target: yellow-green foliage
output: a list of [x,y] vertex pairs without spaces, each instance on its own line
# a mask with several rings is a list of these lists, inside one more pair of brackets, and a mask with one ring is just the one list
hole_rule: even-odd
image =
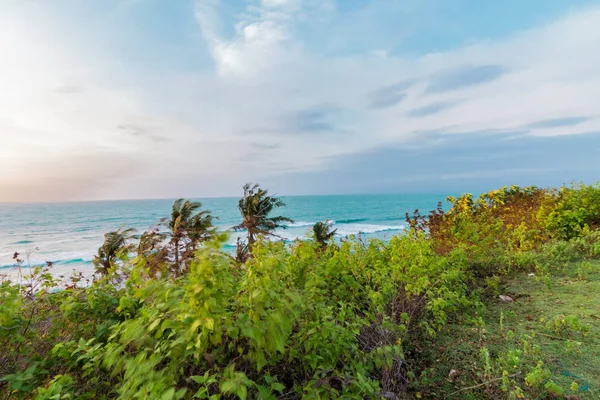
[[597,183],[593,185],[576,184],[569,187],[562,187],[558,192],[558,200],[555,209],[550,212],[546,222],[547,228],[553,232],[556,237],[563,239],[570,239],[578,236],[587,228],[595,229],[600,227],[600,187]]
[[[589,186],[580,184],[562,188],[558,190],[511,186],[481,194],[476,198],[468,193],[456,198],[449,196],[450,208],[445,212],[433,211],[427,219],[422,222],[423,228],[429,235],[437,252],[444,254],[459,248],[464,250],[474,274],[484,276],[500,272],[507,272],[512,268],[519,265],[512,262],[519,253],[536,252],[553,239],[579,241],[568,245],[583,248],[590,252],[589,256],[600,255],[600,249],[595,247],[598,241],[595,233],[591,234],[600,224],[600,188],[597,184]],[[415,220],[410,220],[412,226],[418,226]]]
[[[388,377],[407,378],[404,352],[415,335],[433,335],[461,311],[475,306],[478,302],[469,296],[464,280],[465,257],[458,251],[443,257],[435,253],[427,238],[395,237],[388,244],[375,240],[365,244],[355,240],[329,246],[325,251],[315,242],[298,242],[289,248],[280,243],[258,245],[251,261],[241,268],[215,243],[207,244],[199,253],[185,276],[159,279],[143,278],[143,261],[138,259],[124,288],[118,290],[107,283],[108,277],[86,289],[69,290],[54,294],[44,293],[29,302],[48,301],[56,304],[51,312],[52,324],[56,329],[69,329],[78,321],[84,325],[53,337],[53,346],[36,354],[37,337],[43,329],[38,318],[28,325],[15,325],[19,311],[17,303],[2,302],[7,327],[15,326],[11,337],[0,331],[3,348],[10,349],[5,389],[17,397],[27,397],[36,386],[38,398],[98,397],[143,398],[274,398],[284,392],[293,397],[316,398],[375,398],[400,387]],[[5,285],[5,299],[14,299],[14,286]]]

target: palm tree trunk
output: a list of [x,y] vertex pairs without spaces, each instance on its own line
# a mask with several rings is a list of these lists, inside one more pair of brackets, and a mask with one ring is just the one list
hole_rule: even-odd
[[108,272],[110,269],[111,263],[109,258],[107,258],[103,263],[103,269],[102,274],[104,275],[108,274]]
[[253,233],[251,228],[249,228],[248,231],[248,243],[249,247],[253,245],[255,242],[255,238],[254,233]]
[[175,248],[175,263],[179,268],[179,239],[176,238],[174,242]]

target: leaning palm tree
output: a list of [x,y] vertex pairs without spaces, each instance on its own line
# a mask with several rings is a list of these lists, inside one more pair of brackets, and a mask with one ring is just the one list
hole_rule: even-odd
[[97,272],[103,275],[107,274],[116,260],[122,255],[129,252],[134,251],[135,247],[130,241],[134,236],[134,228],[124,229],[125,230],[119,229],[116,231],[109,232],[104,235],[104,242],[98,250],[98,254],[94,256],[93,263]]
[[189,255],[193,253],[199,243],[209,239],[213,234],[213,218],[210,212],[206,210],[199,211],[203,205],[200,202],[187,200],[180,198],[175,201],[172,208],[171,216],[167,223],[171,237],[170,242],[173,248],[174,260],[178,266],[182,253]]
[[280,237],[273,233],[278,228],[286,228],[283,222],[294,222],[291,219],[283,216],[269,217],[269,214],[276,208],[286,205],[280,198],[268,195],[268,191],[264,189],[260,188],[258,184],[247,183],[243,188],[244,192],[243,197],[239,200],[238,207],[242,217],[243,221],[234,228],[240,230],[244,229],[247,230],[247,242],[250,250],[256,241],[258,235]]
[[332,240],[338,229],[331,230],[331,223],[327,222],[318,222],[313,225],[313,235],[314,239],[322,248],[326,248],[328,243]]

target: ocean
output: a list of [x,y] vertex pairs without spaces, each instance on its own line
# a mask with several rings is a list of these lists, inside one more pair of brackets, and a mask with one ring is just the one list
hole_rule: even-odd
[[[27,265],[36,266],[51,260],[54,264],[51,272],[56,276],[69,274],[74,270],[89,276],[93,271],[92,258],[103,241],[104,233],[122,227],[133,227],[140,233],[154,226],[163,218],[169,216],[173,200],[129,200],[125,201],[100,201],[96,202],[0,204],[0,274],[8,271],[14,266],[13,253],[19,252]],[[406,228],[405,213],[411,213],[418,208],[423,213],[434,209],[445,196],[434,194],[396,194],[388,195],[283,196],[286,206],[279,209],[273,215],[284,215],[295,220],[287,229],[277,232],[287,241],[306,237],[313,224],[318,221],[331,220],[339,236],[360,235],[365,238],[375,237],[386,239]],[[226,230],[239,223],[241,219],[237,206],[238,198],[206,198],[201,200],[204,209],[210,210],[217,219],[215,223],[222,230]],[[233,248],[238,236],[243,236],[245,232],[232,232],[226,248]]]

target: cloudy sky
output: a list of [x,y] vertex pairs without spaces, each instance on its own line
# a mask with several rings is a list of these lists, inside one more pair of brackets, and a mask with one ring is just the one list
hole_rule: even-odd
[[515,0],[493,1],[465,0],[52,0],[0,0],[0,201],[45,201],[238,195],[242,183],[255,180],[281,194],[477,191],[507,184],[556,185],[576,179],[592,182],[600,178],[600,2],[577,0]]

